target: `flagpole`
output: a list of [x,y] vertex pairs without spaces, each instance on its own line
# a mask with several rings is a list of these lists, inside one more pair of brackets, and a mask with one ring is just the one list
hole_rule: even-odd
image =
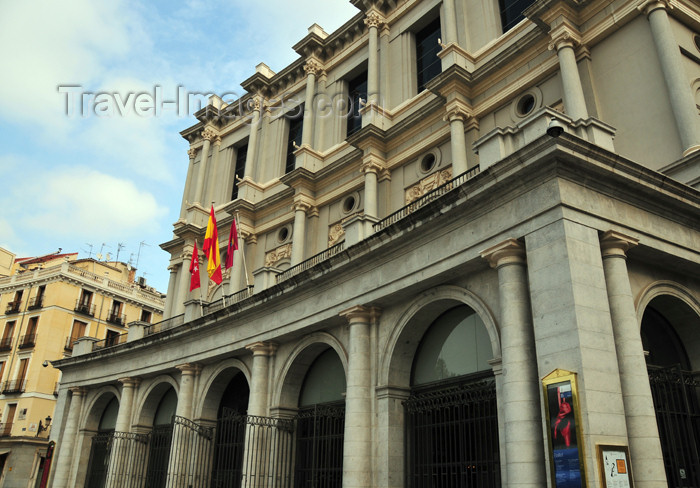
[[[248,275],[246,261],[244,251],[245,241],[241,247],[239,236],[237,236],[238,240],[238,247],[241,252],[243,264],[246,283],[246,288],[248,289],[250,285]],[[237,210],[236,213],[236,222],[240,224],[239,214]],[[241,235],[240,231],[238,234]]]

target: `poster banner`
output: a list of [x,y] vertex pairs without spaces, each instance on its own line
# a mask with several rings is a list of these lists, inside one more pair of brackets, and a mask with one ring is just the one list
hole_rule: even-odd
[[549,436],[549,449],[553,487],[558,488],[581,488],[586,487],[583,448],[583,441],[580,428],[581,424],[575,373],[562,370],[555,370],[543,379],[544,394]]
[[601,445],[597,445],[598,457],[598,465],[602,483],[600,484],[605,488],[633,488],[631,469],[629,462],[629,451],[627,446],[611,445]]

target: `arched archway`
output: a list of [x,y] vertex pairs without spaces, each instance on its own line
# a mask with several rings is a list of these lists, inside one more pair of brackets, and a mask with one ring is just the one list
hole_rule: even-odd
[[119,400],[114,394],[106,393],[97,398],[89,412],[87,423],[95,427],[97,432],[92,438],[89,459],[87,466],[86,486],[101,488],[105,486],[107,477],[110,456],[112,445],[112,439],[115,429],[119,406]]
[[493,356],[488,332],[480,315],[466,305],[458,305],[443,312],[430,323],[418,344],[412,363],[410,378],[410,395],[405,402],[407,483],[416,488],[438,486],[467,486],[500,487],[500,462],[498,421],[495,378],[489,363]]
[[[700,370],[700,316],[692,307],[686,296],[675,294],[657,293],[645,303],[641,323],[640,333],[644,349],[647,355],[647,365],[659,432],[667,478],[670,486],[700,486]],[[672,287],[665,287],[665,292],[674,291]]]

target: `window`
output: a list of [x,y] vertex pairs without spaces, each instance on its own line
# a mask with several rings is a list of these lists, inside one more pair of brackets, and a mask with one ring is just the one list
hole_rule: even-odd
[[113,323],[120,325],[124,325],[125,320],[122,314],[122,302],[117,300],[113,300],[108,317],[107,316],[107,321]]
[[106,334],[105,344],[107,347],[112,346],[118,344],[119,337],[120,335],[119,333],[114,331],[108,330]]
[[36,337],[36,333],[38,322],[39,316],[34,316],[29,319],[27,327],[26,332],[21,338],[19,348],[24,348],[31,347],[35,345]]
[[437,54],[441,49],[437,41],[441,36],[440,19],[438,18],[416,33],[415,37],[416,45],[417,81],[418,89],[418,93],[422,92],[425,88],[426,84],[441,72],[441,61]]
[[348,100],[350,104],[348,108],[347,125],[347,130],[346,135],[349,136],[361,128],[362,124],[362,118],[360,114],[360,99],[366,100],[368,99],[367,88],[367,72],[365,71],[349,81],[349,91]]
[[522,20],[524,19],[523,11],[533,3],[533,0],[499,0],[499,5],[501,13],[501,19],[504,33],[513,27]]
[[75,311],[84,314],[93,316],[95,312],[95,308],[92,304],[93,292],[86,290],[82,290],[80,298],[76,302]]
[[5,325],[2,338],[0,342],[0,351],[7,351],[11,350],[12,338],[16,321],[8,321]]
[[[238,196],[238,186],[239,179],[243,178],[245,171],[245,166],[247,155],[248,150],[248,146],[246,143],[245,145],[238,147],[236,153],[236,157],[234,173],[233,187],[232,191],[231,200],[235,200]],[[255,126],[250,130],[256,130]]]
[[85,306],[88,307],[91,305],[93,293],[91,291],[83,290],[82,291],[81,296],[80,303]]
[[30,300],[28,307],[30,309],[36,309],[42,307],[45,290],[45,285],[43,285],[38,287],[37,292],[35,297]]
[[150,323],[151,321],[152,316],[152,312],[147,310],[143,310],[142,309],[140,321]]
[[1,361],[0,364],[0,380],[1,382],[4,374],[4,371],[6,363],[5,361]]
[[85,336],[86,329],[88,324],[84,322],[79,321],[75,320],[73,324],[71,334],[68,338],[65,346],[65,350],[71,351],[73,348],[73,343],[81,337]]
[[303,114],[304,112],[303,105],[299,105],[298,110],[296,110],[286,116],[289,120],[289,130],[287,147],[285,169],[285,174],[295,170],[295,162],[296,158],[293,152],[296,150],[295,145],[300,146],[302,141],[303,121]]
[[28,363],[29,359],[25,358],[20,360],[19,369],[17,379],[20,387],[21,387],[21,383],[25,380],[27,371]]

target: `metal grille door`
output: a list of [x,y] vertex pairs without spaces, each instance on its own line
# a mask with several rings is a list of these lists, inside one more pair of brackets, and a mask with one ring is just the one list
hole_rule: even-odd
[[414,392],[404,403],[406,415],[407,458],[406,462],[408,487],[416,488],[453,488],[464,487],[495,488],[500,486],[500,468],[496,392],[494,378],[487,378],[471,382]]
[[655,409],[665,467],[669,487],[682,488],[700,488],[700,406],[697,401],[700,390],[700,372],[690,372],[681,370],[678,366],[664,368],[648,366],[649,377]]
[[311,408],[300,410],[297,420],[297,441],[295,475],[294,487],[299,488],[341,488],[342,484],[345,407],[343,403],[338,405],[317,405]]

